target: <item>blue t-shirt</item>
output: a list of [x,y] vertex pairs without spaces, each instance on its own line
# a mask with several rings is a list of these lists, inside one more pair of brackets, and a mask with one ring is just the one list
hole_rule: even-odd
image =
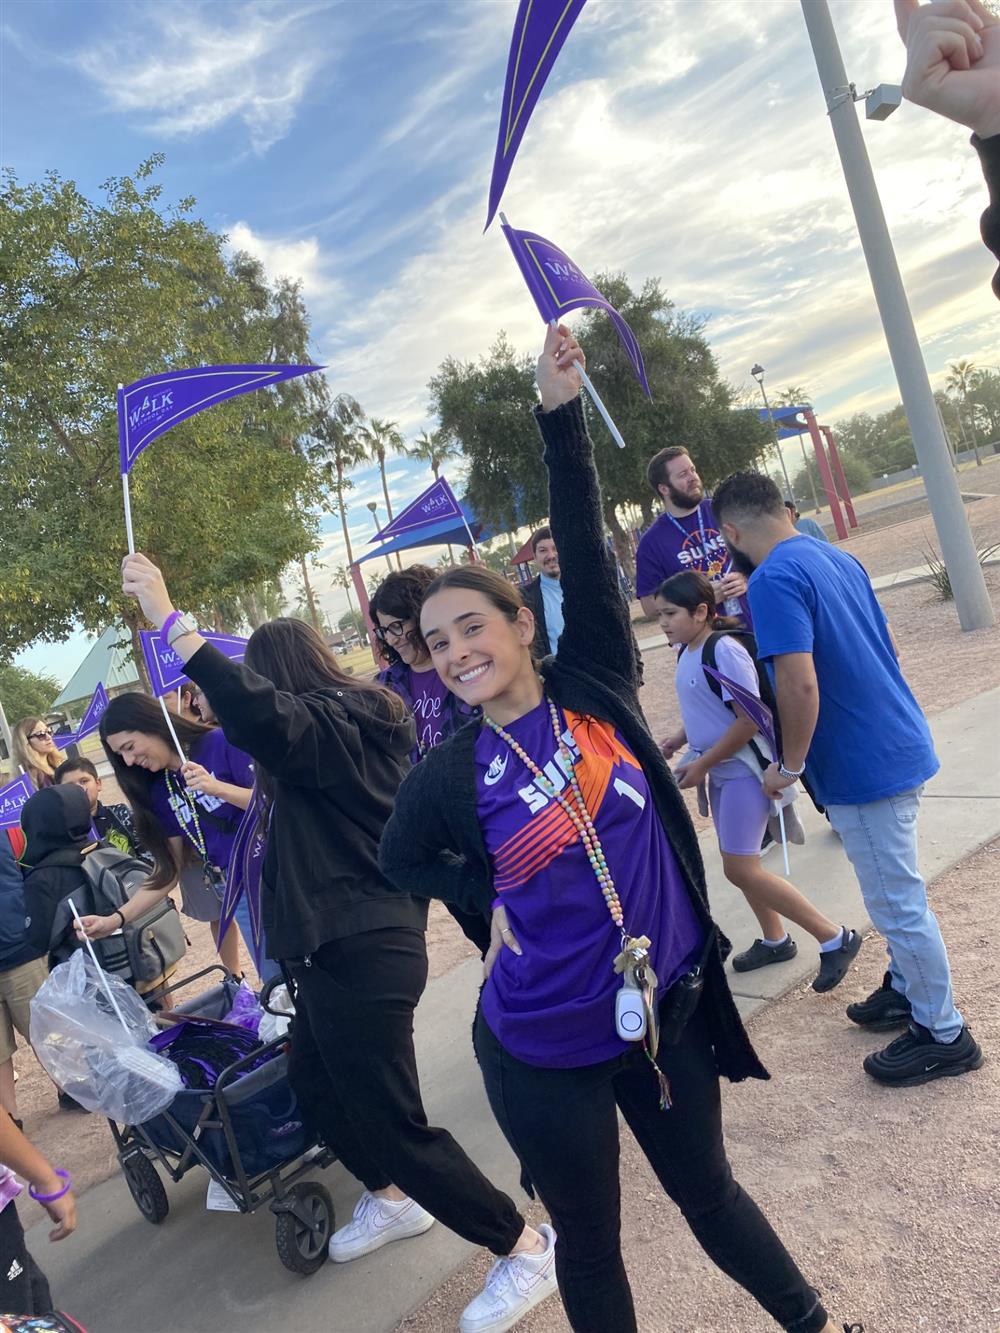
[[807,760],[807,774],[820,804],[867,804],[911,789],[931,778],[939,766],[927,722],[902,674],[889,637],[886,620],[864,568],[855,558],[829,544],[796,536],[778,544],[749,580],[749,596],[759,654],[773,674],[773,658],[785,654],[812,653],[819,689],[819,713]]
[[542,573],[539,581],[542,595],[544,616],[550,648],[553,655],[557,652],[559,640],[564,628],[563,601],[563,592],[560,580]]

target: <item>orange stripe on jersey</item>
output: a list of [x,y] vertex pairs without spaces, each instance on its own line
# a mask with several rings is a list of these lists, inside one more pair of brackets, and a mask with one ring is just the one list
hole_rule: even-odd
[[[498,849],[494,857],[495,887],[497,891],[518,887],[547,866],[563,850],[579,837],[577,830],[558,802],[553,801],[546,809],[530,819],[522,829]],[[638,770],[639,765],[634,755],[617,739],[612,724],[566,710],[565,716],[582,756],[576,766],[576,774],[586,806],[595,822],[615,769],[622,762]]]

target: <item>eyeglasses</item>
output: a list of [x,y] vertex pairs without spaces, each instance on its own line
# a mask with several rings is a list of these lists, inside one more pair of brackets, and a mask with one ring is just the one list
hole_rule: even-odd
[[42,730],[29,733],[28,738],[29,740],[44,739],[50,739],[54,737],[54,732],[48,728]]
[[386,625],[379,624],[375,626],[375,633],[380,639],[385,640],[389,638],[398,639],[402,639],[406,633],[405,625],[404,621],[398,619],[390,622]]

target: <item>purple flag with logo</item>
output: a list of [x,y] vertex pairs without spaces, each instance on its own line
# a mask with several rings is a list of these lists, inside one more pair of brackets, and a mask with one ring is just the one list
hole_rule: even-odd
[[109,699],[103,683],[98,683],[93,696],[81,721],[75,732],[74,739],[79,740],[89,735],[98,729],[101,718],[109,705]]
[[386,540],[433,525],[451,517],[464,522],[464,515],[460,505],[446,479],[442,477],[437,480],[369,540],[369,543]]
[[[186,678],[185,664],[173,648],[167,645],[159,631],[140,631],[140,638],[154,696],[162,696],[174,689]],[[204,639],[216,647],[233,661],[242,661],[246,651],[247,639],[239,637],[204,631],[199,631]]]
[[604,310],[613,321],[627,355],[646,397],[651,397],[639,344],[626,321],[562,250],[536,233],[518,230],[506,224],[502,228],[542,319],[547,323],[559,320],[571,310],[583,307],[594,307]]
[[164,372],[146,377],[118,390],[117,396],[121,474],[127,474],[139,454],[154,440],[175,425],[205,409],[230,398],[303,375],[324,367],[311,365],[247,364],[206,366]]
[[771,749],[772,759],[777,760],[778,751],[773,718],[771,711],[756,694],[706,664],[704,669],[731,695],[732,699],[757,727]]
[[19,825],[21,809],[35,790],[34,785],[28,775],[22,775],[0,788],[0,830]]
[[251,930],[255,966],[261,970],[263,937],[260,896],[261,875],[266,847],[266,837],[260,830],[260,813],[255,786],[249,804],[238,827],[230,859],[228,876],[221,905],[218,938],[223,940],[235,916],[235,911],[241,897],[246,894]]
[[489,197],[487,229],[492,221],[500,202],[514,159],[532,112],[554,63],[571,28],[583,7],[585,0],[520,0],[511,41]]

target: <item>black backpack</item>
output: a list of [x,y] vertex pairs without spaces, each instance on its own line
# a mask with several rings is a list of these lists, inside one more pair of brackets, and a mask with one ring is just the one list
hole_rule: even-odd
[[[702,653],[702,665],[718,670],[716,659],[716,649],[719,640],[724,637],[733,638],[745,648],[753,661],[757,676],[760,697],[771,713],[779,757],[782,751],[782,741],[779,712],[776,695],[769,674],[757,656],[757,643],[754,635],[749,630],[737,629],[713,631],[705,641]],[[770,765],[772,759],[759,744],[755,738],[748,743],[764,769]],[[825,813],[825,809],[817,800],[810,783],[803,773],[800,782],[818,812]],[[722,685],[706,670],[705,676],[710,688],[722,700]],[[735,712],[732,704],[727,702],[727,706]]]
[[[101,966],[141,991],[149,990],[184,956],[187,942],[177,910],[168,895],[140,916],[126,923],[121,931],[93,943]],[[45,859],[45,866],[78,866],[86,882],[84,903],[73,899],[80,914],[112,915],[149,881],[150,869],[147,864],[111,847],[99,844],[82,856],[73,849],[55,853]],[[70,940],[70,951],[77,946],[72,913],[67,898],[56,907],[50,937],[53,942]]]

